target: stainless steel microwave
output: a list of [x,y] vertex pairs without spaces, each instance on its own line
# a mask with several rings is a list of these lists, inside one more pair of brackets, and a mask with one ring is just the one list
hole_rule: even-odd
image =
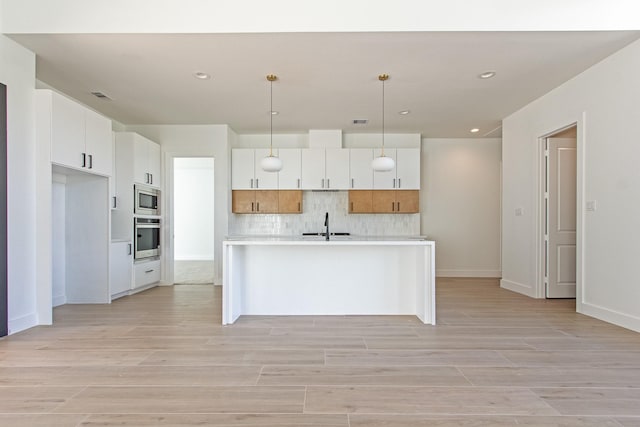
[[156,189],[144,186],[136,185],[134,188],[135,197],[134,204],[134,213],[138,215],[160,215],[160,191]]

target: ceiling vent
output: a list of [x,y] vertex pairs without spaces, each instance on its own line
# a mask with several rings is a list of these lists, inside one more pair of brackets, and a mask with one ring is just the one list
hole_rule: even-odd
[[366,125],[368,122],[368,120],[366,119],[354,119],[353,122],[354,125]]
[[112,100],[107,95],[102,92],[98,91],[94,91],[90,93],[98,98],[106,100]]

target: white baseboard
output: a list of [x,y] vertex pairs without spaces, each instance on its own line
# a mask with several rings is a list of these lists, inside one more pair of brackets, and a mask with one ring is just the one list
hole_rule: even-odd
[[30,328],[38,325],[36,313],[32,313],[21,317],[8,320],[8,334],[10,335]]
[[580,313],[593,317],[600,320],[638,332],[640,332],[640,318],[612,310],[599,306],[585,302],[581,303],[581,307]]
[[58,296],[54,296],[52,300],[52,306],[55,307],[66,304],[67,300],[66,301],[66,296],[62,295]]
[[535,299],[535,289],[529,286],[516,282],[504,279],[500,280],[500,287],[508,290],[528,296]]
[[436,269],[436,277],[448,277],[471,278],[475,277],[482,278],[499,278],[502,276],[502,272],[499,270],[470,270],[448,269]]

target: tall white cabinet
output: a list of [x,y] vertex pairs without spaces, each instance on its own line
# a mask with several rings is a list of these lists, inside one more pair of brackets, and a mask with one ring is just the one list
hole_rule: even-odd
[[112,252],[117,260],[111,264],[112,276],[119,278],[112,280],[112,297],[116,297],[147,288],[160,281],[161,263],[159,259],[154,259],[134,261],[133,253],[129,254],[134,248],[134,185],[141,185],[160,188],[162,180],[161,171],[161,150],[160,145],[134,132],[115,132],[115,180],[116,208],[111,209],[112,242]]
[[50,147],[52,198],[52,223],[64,229],[64,233],[60,233],[51,245],[52,259],[57,263],[52,268],[52,284],[55,305],[67,303],[110,303],[109,264],[109,177],[112,173],[112,153],[111,120],[51,90],[39,89],[35,93],[36,116],[36,135],[38,147]]
[[39,108],[42,113],[49,116],[50,125],[51,157],[52,163],[58,165],[91,173],[110,176],[112,172],[112,144],[111,140],[112,128],[111,120],[53,91],[43,89],[38,91],[38,102],[41,104]]

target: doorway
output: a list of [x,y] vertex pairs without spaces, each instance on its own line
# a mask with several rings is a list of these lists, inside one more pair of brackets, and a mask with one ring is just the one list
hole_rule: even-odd
[[174,273],[174,284],[214,284],[214,157],[175,157],[173,165],[173,211],[174,221],[173,225]]
[[577,205],[577,127],[574,125],[548,136],[543,139],[544,172],[543,199],[543,246],[544,282],[545,298],[576,298],[576,285],[577,271],[576,267]]

